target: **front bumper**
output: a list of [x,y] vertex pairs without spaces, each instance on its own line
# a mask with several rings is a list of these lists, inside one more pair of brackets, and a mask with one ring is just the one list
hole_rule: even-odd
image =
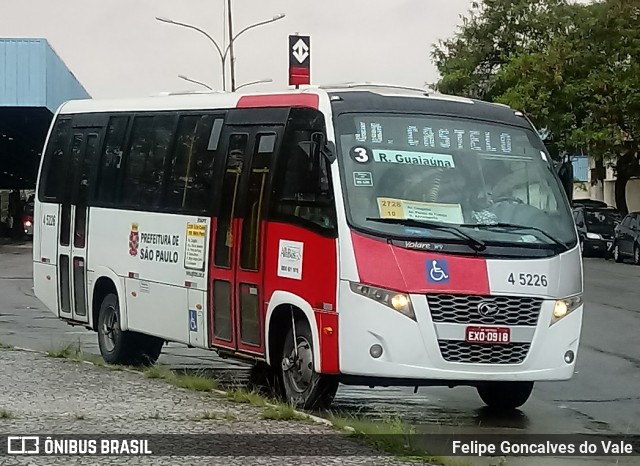
[[[583,307],[580,307],[550,327],[554,300],[543,300],[536,326],[511,326],[511,343],[528,347],[520,363],[484,363],[450,362],[443,355],[443,342],[451,342],[464,350],[466,324],[446,323],[433,323],[426,296],[422,295],[411,295],[417,322],[381,304],[352,292],[347,281],[341,281],[340,288],[339,333],[340,343],[340,370],[342,374],[363,377],[448,381],[545,381],[570,379],[574,373],[581,329]],[[371,356],[370,349],[375,343],[383,348],[382,355],[377,359]],[[570,364],[565,361],[566,351],[572,351],[575,356]]]

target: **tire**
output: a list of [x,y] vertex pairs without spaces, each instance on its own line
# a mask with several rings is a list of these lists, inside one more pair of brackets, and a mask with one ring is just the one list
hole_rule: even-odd
[[313,410],[329,408],[338,389],[338,379],[334,376],[319,374],[314,371],[313,348],[313,341],[311,331],[306,321],[297,320],[295,324],[295,328],[298,352],[297,361],[295,354],[293,328],[289,330],[284,342],[281,367],[282,379],[286,401],[296,408]]
[[617,243],[614,244],[613,256],[616,263],[622,263],[623,261],[622,254],[621,256],[618,243]]
[[278,400],[285,400],[284,389],[280,372],[265,363],[259,362],[252,366],[249,379],[249,390],[255,390],[267,397],[272,397]]
[[105,296],[100,307],[98,322],[98,341],[101,354],[106,363],[117,365],[154,365],[160,355],[164,341],[152,336],[121,330],[119,306],[117,295],[110,293]]
[[640,247],[637,245],[634,246],[633,255],[633,261],[634,265],[640,265]]
[[534,384],[533,382],[490,382],[477,387],[478,394],[484,403],[490,408],[498,410],[512,410],[520,407],[528,400],[532,392]]

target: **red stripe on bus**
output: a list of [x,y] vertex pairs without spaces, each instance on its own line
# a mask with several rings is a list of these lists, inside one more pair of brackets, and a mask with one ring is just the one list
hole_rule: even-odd
[[[411,250],[391,245],[381,239],[375,239],[352,233],[352,238],[357,266],[361,282],[374,286],[413,293],[427,293],[431,292],[444,293],[489,295],[490,291],[486,260],[482,258]],[[436,260],[436,281],[428,275]]]
[[328,374],[337,374],[340,372],[339,365],[339,350],[338,327],[338,314],[331,312],[321,312],[316,310],[315,315],[319,334],[320,350],[320,365],[321,373]]
[[319,109],[319,97],[317,94],[299,93],[291,93],[289,94],[253,95],[254,96],[241,96],[236,107],[239,108],[274,107],[307,107],[315,109]]

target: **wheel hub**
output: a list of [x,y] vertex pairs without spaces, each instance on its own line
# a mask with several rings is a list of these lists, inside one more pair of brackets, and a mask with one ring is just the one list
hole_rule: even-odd
[[292,351],[288,357],[283,358],[282,365],[283,370],[287,373],[292,384],[296,390],[301,393],[307,389],[311,382],[313,371],[313,355],[311,346],[305,338],[299,338],[296,357],[296,351]]
[[103,338],[103,342],[106,350],[110,352],[114,349],[116,345],[116,341],[120,333],[120,329],[118,320],[116,312],[112,308],[111,311],[104,321],[102,329]]

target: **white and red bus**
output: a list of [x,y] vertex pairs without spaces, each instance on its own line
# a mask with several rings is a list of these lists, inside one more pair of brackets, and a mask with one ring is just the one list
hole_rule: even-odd
[[35,295],[59,318],[97,332],[101,352],[107,363],[154,363],[167,341],[216,351],[226,357],[246,358],[268,369],[287,400],[305,409],[329,405],[340,383],[373,386],[473,385],[486,405],[514,408],[527,401],[535,381],[568,380],[574,372],[582,322],[582,261],[568,197],[538,134],[524,114],[504,106],[395,87],[351,85],[329,89],[310,88],[274,94],[187,94],[114,101],[71,101],[59,108],[50,127],[38,180],[33,251]]

